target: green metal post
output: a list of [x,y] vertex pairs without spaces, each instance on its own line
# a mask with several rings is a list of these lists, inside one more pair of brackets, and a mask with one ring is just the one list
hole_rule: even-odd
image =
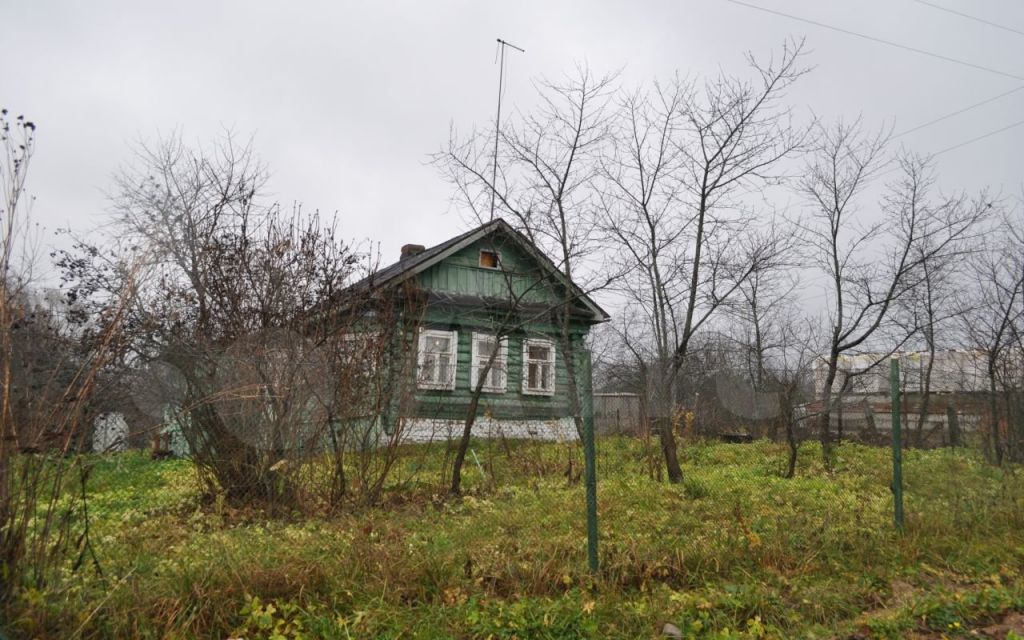
[[585,481],[587,530],[588,544],[587,549],[589,571],[596,573],[599,568],[598,545],[596,454],[593,407],[591,360],[589,352],[584,350],[581,364],[582,384],[578,386],[583,420],[583,439],[585,462]]
[[904,526],[902,463],[901,413],[900,384],[900,370],[898,358],[893,357],[891,361],[890,381],[891,391],[892,457],[893,465],[892,491],[894,499],[894,521],[897,529],[902,530]]

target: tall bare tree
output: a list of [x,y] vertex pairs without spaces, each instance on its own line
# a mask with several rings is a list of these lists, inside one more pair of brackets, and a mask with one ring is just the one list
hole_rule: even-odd
[[798,405],[806,403],[813,393],[813,365],[818,356],[821,339],[819,328],[814,321],[806,318],[791,317],[780,320],[778,324],[778,351],[772,371],[778,386],[779,413],[776,419],[784,431],[788,454],[784,478],[791,478],[795,476],[802,430],[799,426],[800,418],[797,414]]
[[916,428],[912,434],[911,442],[917,446],[923,446],[928,435],[925,429],[931,410],[933,381],[937,356],[942,350],[953,348],[957,342],[956,320],[964,310],[960,303],[960,294],[967,281],[963,275],[971,270],[971,255],[978,250],[977,241],[982,235],[985,219],[993,206],[987,193],[983,192],[971,199],[964,193],[958,193],[935,202],[927,201],[927,197],[934,189],[935,177],[933,168],[925,159],[913,158],[905,166],[904,172],[919,184],[916,189],[921,195],[921,208],[944,208],[950,213],[960,211],[966,216],[974,216],[975,228],[950,242],[946,250],[932,253],[930,244],[935,238],[926,238],[913,247],[913,256],[919,263],[914,286],[899,303],[897,313],[905,316],[905,329],[923,346],[917,391],[920,395]]
[[[825,291],[828,301],[829,340],[824,359],[825,371],[822,395],[823,408],[818,418],[819,437],[827,464],[832,462],[833,444],[830,427],[833,393],[841,356],[865,347],[891,319],[895,304],[922,281],[925,264],[949,257],[959,251],[959,242],[971,234],[983,212],[976,207],[962,207],[948,201],[933,203],[927,190],[928,162],[905,152],[894,159],[900,175],[890,183],[875,215],[867,218],[859,210],[861,197],[885,163],[887,138],[883,133],[865,135],[859,121],[851,125],[841,123],[820,127],[817,145],[800,186],[810,205],[805,229],[814,261],[825,277]],[[895,337],[893,352],[909,338],[907,332]]]
[[981,352],[984,358],[989,420],[985,449],[994,461],[1001,464],[1007,456],[1009,447],[1011,456],[1020,452],[1015,450],[1024,440],[1024,433],[1018,434],[1015,442],[1010,429],[1010,395],[1022,389],[1021,372],[1024,367],[1024,353],[1020,339],[1024,323],[1024,235],[1020,231],[1021,217],[1017,211],[1003,213],[985,249],[972,254],[969,264],[969,285],[960,297],[959,316],[967,347]]
[[461,140],[454,134],[447,149],[433,156],[435,163],[455,187],[474,218],[485,221],[489,217],[485,208],[494,194],[498,213],[551,257],[563,278],[560,303],[553,315],[560,332],[559,349],[568,372],[570,411],[579,433],[583,433],[583,416],[576,360],[583,337],[572,332],[572,315],[580,293],[564,283],[578,282],[586,293],[606,287],[615,275],[601,274],[591,278],[594,272],[586,267],[595,259],[600,238],[596,230],[595,182],[600,167],[599,160],[608,142],[609,106],[614,90],[615,76],[595,77],[587,68],[579,68],[576,75],[561,82],[538,82],[539,107],[507,122],[498,132],[502,141],[495,180],[491,179],[492,146],[484,135],[471,135]]
[[804,145],[808,129],[794,126],[791,110],[781,103],[789,87],[808,71],[801,65],[803,42],[786,43],[779,57],[763,61],[747,56],[755,78],[751,81],[723,74],[698,86],[678,80],[648,92],[636,92],[622,98],[614,132],[614,153],[603,169],[607,188],[602,191],[604,227],[614,241],[622,265],[630,273],[621,286],[637,317],[646,325],[640,333],[650,347],[631,347],[640,358],[649,358],[649,383],[655,396],[651,399],[670,482],[682,481],[672,426],[678,374],[684,365],[695,334],[738,292],[742,283],[780,258],[784,234],[765,234],[752,243],[759,213],[754,207],[748,192],[780,183],[784,177],[783,161]]

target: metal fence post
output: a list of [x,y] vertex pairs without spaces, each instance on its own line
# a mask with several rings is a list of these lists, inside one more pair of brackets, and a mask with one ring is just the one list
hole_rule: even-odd
[[901,415],[900,380],[900,368],[898,358],[894,357],[891,360],[890,380],[891,406],[892,460],[893,464],[892,490],[894,502],[894,521],[896,528],[902,531],[904,526],[902,460]]
[[588,544],[587,548],[588,566],[591,572],[597,572],[599,568],[598,549],[597,490],[596,463],[596,454],[593,403],[591,359],[589,351],[582,350],[580,395],[583,423],[583,438],[585,466],[586,515]]

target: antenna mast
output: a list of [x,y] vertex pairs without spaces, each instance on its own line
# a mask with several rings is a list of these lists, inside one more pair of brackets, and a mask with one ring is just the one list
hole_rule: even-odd
[[493,222],[494,216],[496,192],[496,180],[500,131],[501,106],[503,91],[503,79],[505,67],[505,51],[507,46],[525,54],[525,50],[498,37],[497,41],[500,51],[499,85],[498,89],[494,152],[493,161],[491,191],[490,216],[489,220]]

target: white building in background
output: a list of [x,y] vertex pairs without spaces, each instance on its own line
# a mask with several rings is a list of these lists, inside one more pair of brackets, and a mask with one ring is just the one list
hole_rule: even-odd
[[[987,373],[988,358],[984,352],[972,350],[950,350],[936,352],[932,368],[930,388],[932,393],[982,392],[988,390]],[[883,353],[864,353],[839,356],[837,375],[832,388],[832,393],[864,395],[889,393],[890,355]],[[901,389],[908,394],[922,391],[929,358],[928,352],[897,352],[891,356],[899,359],[901,375]],[[819,397],[823,396],[827,371],[827,359],[821,358],[814,362],[815,395]]]
[[123,451],[128,448],[129,430],[128,425],[121,413],[113,412],[103,414],[96,419],[93,426],[92,447],[93,452],[100,453],[110,453]]

